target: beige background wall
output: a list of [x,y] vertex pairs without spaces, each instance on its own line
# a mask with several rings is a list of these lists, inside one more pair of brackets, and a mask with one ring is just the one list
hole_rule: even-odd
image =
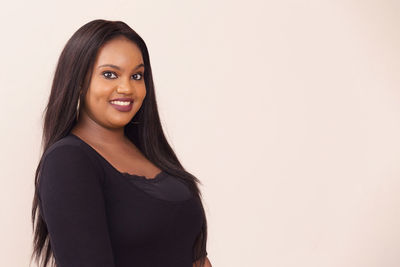
[[34,172],[40,156],[41,117],[49,92],[52,78],[59,54],[68,39],[81,26],[90,20],[100,18],[125,21],[143,37],[149,48],[161,116],[167,135],[183,164],[204,182],[202,187],[209,224],[208,255],[214,267],[272,266],[277,267],[400,267],[400,33],[400,1],[381,0],[228,1],[73,1],[2,1],[0,11],[1,33],[0,53],[1,103],[1,121],[0,266],[28,266],[32,237],[30,218]]

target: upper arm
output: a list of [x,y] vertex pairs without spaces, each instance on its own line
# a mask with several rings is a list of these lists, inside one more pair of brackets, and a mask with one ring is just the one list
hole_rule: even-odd
[[41,172],[39,182],[39,193],[43,217],[47,226],[51,245],[58,267],[80,266],[91,267],[114,267],[112,248],[108,231],[103,192],[98,171],[85,151],[77,146],[65,145],[56,148],[46,155]]

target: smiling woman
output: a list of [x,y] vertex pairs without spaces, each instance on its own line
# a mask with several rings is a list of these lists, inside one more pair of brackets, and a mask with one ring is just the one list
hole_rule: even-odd
[[149,55],[145,43],[139,35],[126,24],[120,21],[94,20],[82,26],[68,41],[59,59],[45,113],[43,140],[43,153],[35,174],[35,191],[32,210],[32,222],[34,229],[34,247],[32,256],[40,266],[72,267],[79,266],[129,267],[133,266],[172,267],[212,266],[207,257],[207,222],[199,188],[200,180],[184,169],[164,135],[158,113]]
[[[96,124],[103,127],[109,127],[123,129],[137,112],[140,108],[146,96],[146,87],[143,75],[145,69],[140,49],[135,43],[123,36],[112,39],[103,45],[99,50],[94,65],[89,87],[84,101],[86,106],[82,111],[83,115],[81,119],[72,131],[78,133],[77,129],[81,129],[88,124],[87,119],[96,120]],[[92,134],[98,131],[96,126]]]

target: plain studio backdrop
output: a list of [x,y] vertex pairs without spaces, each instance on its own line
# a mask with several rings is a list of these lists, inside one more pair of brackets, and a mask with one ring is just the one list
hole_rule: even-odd
[[1,4],[0,19],[2,31],[0,48],[1,108],[1,179],[0,266],[27,267],[32,247],[31,209],[34,186],[34,172],[39,161],[42,120],[41,115],[49,95],[52,79],[58,58],[66,42],[79,27],[94,19],[122,20],[140,34],[148,45],[160,114],[167,137],[185,167],[203,182],[202,190],[209,224],[208,253],[214,267],[272,266],[277,267],[400,267],[400,2],[385,0],[231,1],[125,1],[8,1]]

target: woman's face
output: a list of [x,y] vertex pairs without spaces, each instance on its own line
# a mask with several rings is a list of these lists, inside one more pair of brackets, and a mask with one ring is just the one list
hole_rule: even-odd
[[[128,124],[140,108],[146,95],[146,89],[144,79],[144,64],[141,52],[137,45],[124,37],[119,37],[104,44],[99,50],[94,65],[89,87],[85,99],[85,104],[82,109],[93,121],[106,128],[120,128]],[[112,101],[120,98],[122,98],[118,101]]]

